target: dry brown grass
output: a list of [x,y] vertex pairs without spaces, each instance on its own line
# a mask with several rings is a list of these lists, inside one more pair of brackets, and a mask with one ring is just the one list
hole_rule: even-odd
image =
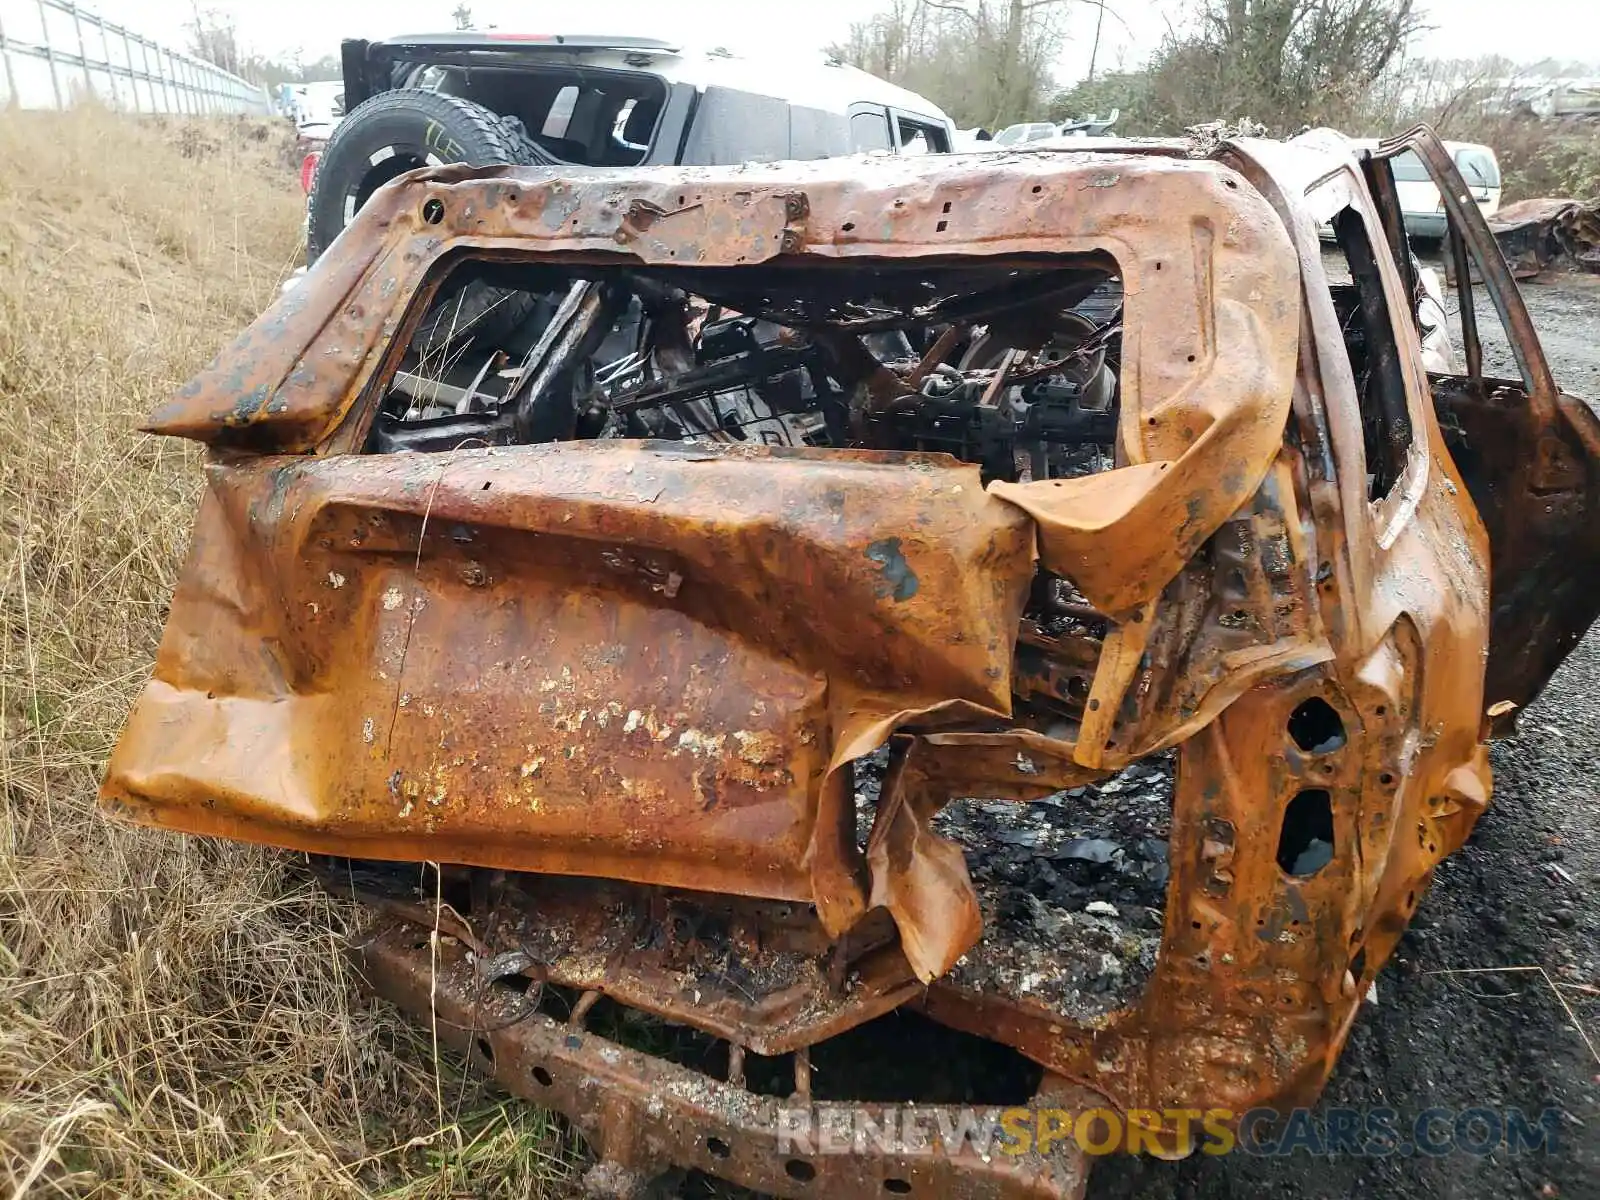
[[303,882],[291,857],[253,848],[112,826],[93,805],[100,774],[132,697],[146,677],[191,522],[200,456],[193,447],[132,433],[133,425],[262,308],[299,255],[301,201],[283,132],[259,123],[143,123],[92,108],[61,114],[0,113],[0,610],[5,622],[0,664],[0,1193],[19,1196],[367,1197],[533,1196],[564,1191],[566,1150],[545,1117],[477,1090],[392,1011],[359,997],[337,951],[354,913]]

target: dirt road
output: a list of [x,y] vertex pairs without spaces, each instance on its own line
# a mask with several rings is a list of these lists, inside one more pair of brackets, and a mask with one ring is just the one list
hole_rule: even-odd
[[[1549,1109],[1557,1132],[1555,1152],[1408,1154],[1368,1157],[1316,1155],[1199,1157],[1175,1164],[1120,1159],[1101,1162],[1089,1186],[1093,1200],[1192,1200],[1253,1197],[1497,1200],[1502,1197],[1600,1198],[1600,1064],[1556,996],[1557,986],[1591,1042],[1600,1045],[1600,850],[1600,632],[1599,627],[1579,646],[1536,704],[1523,715],[1517,737],[1494,746],[1495,800],[1461,853],[1443,864],[1398,953],[1379,978],[1377,1003],[1365,1008],[1313,1121],[1326,1122],[1332,1109],[1393,1109],[1402,1132],[1428,1109],[1521,1109],[1532,1121]],[[1553,285],[1529,285],[1524,293],[1562,388],[1589,398],[1600,398],[1600,280],[1576,279]],[[1480,301],[1479,322],[1486,335],[1486,370],[1512,372],[1505,346],[1489,340],[1498,320]],[[1479,968],[1543,966],[1551,982],[1535,971],[1447,975]],[[1481,1122],[1468,1132],[1469,1141],[1487,1132]],[[1442,1142],[1446,1124],[1429,1126]]]

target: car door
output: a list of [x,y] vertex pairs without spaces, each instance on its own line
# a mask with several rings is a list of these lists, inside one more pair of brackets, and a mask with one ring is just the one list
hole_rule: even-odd
[[[1514,711],[1533,700],[1600,613],[1600,423],[1589,403],[1558,388],[1520,292],[1472,193],[1442,142],[1425,126],[1382,144],[1363,165],[1393,251],[1410,283],[1416,283],[1416,265],[1406,248],[1390,160],[1410,150],[1425,166],[1439,191],[1448,220],[1445,244],[1461,318],[1460,374],[1431,374],[1433,399],[1443,433],[1488,532],[1491,546],[1491,638],[1485,696],[1502,730],[1514,720]],[[1473,291],[1477,287],[1491,303],[1518,369],[1517,379],[1487,376]]]

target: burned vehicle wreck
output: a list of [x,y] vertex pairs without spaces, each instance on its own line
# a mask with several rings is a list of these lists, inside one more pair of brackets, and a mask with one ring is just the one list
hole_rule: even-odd
[[[669,1167],[691,1167],[776,1194],[1074,1196],[1084,1188],[1082,1153],[983,1155],[956,1144],[810,1155],[779,1138],[782,1109],[890,1102],[1099,1105],[1147,1123],[1152,1151],[1188,1149],[1172,1112],[1309,1102],[1441,859],[1459,848],[1490,796],[1485,736],[1535,694],[1597,613],[1599,423],[1585,404],[1557,392],[1504,263],[1432,134],[1422,130],[1359,160],[1319,142],[1236,142],[1196,158],[1182,146],[553,175],[539,168],[425,169],[383,188],[311,272],[148,423],[209,446],[206,492],[157,663],[111,762],[102,796],[109,811],[163,828],[264,842],[318,854],[384,914],[358,953],[371,982],[521,1094],[567,1114],[598,1152],[591,1191],[631,1196]],[[1057,838],[1098,782],[1129,777],[1167,781],[1146,832],[1158,898],[1145,940],[1038,889],[1030,944],[1016,944],[1018,880],[985,865],[989,852],[1045,840],[1060,864],[1096,857]],[[928,1097],[844,1086],[817,1065],[831,1047],[897,1012],[1016,1056],[1019,1093]],[[1466,374],[1428,378],[1413,309],[1418,291],[1384,154],[1410,148],[1442,174],[1461,270]],[[491,345],[450,321],[450,298],[474,280],[537,296],[536,318]],[[601,1007],[649,1014],[703,1050],[691,1063],[595,1031]],[[1485,379],[1471,299],[1480,285],[1504,317],[1522,379]],[[1107,1000],[1061,980],[1080,940],[1123,962],[1127,987]],[[1316,229],[1331,220],[1348,275],[1325,267]]]

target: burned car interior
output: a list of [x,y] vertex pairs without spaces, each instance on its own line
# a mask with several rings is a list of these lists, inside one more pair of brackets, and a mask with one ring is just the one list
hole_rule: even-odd
[[[1085,474],[1110,461],[1115,440],[1121,328],[1120,288],[1114,262],[1012,264],[981,270],[959,266],[937,271],[892,266],[871,275],[817,270],[749,272],[682,269],[576,274],[467,261],[448,273],[423,324],[428,336],[411,340],[380,406],[367,451],[454,449],[467,437],[492,445],[615,437],[948,453],[982,467],[985,482]],[[498,344],[453,317],[450,298],[475,285],[534,292],[537,313]],[[491,308],[476,323],[493,324]]]
[[206,493],[155,671],[113,758],[102,795],[111,812],[156,826],[290,846],[382,915],[357,956],[373,985],[519,1094],[565,1113],[599,1154],[591,1191],[634,1196],[668,1168],[694,1168],[779,1195],[1081,1196],[1087,1165],[1080,1152],[799,1155],[776,1138],[783,1105],[1085,1102],[1147,1115],[1152,1152],[1187,1153],[1173,1109],[1297,1104],[1315,1096],[1438,862],[1461,845],[1488,800],[1487,713],[1527,703],[1595,615],[1594,588],[1561,585],[1551,606],[1501,582],[1501,529],[1523,574],[1554,580],[1558,545],[1592,572],[1600,423],[1554,388],[1531,336],[1518,345],[1529,378],[1429,377],[1419,358],[1409,257],[1395,252],[1380,158],[1338,176],[1351,199],[1334,224],[1349,278],[1327,279],[1305,202],[1335,166],[1293,145],[1243,141],[1202,156],[1172,147],[558,175],[538,168],[432,168],[384,187],[313,271],[148,423],[209,446]]

